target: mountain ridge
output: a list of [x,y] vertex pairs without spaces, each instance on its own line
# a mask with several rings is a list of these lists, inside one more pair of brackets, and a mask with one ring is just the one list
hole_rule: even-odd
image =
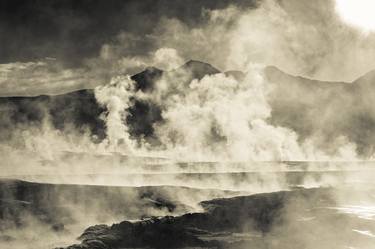
[[[375,138],[375,112],[372,107],[375,94],[372,82],[375,82],[375,71],[371,71],[351,83],[322,81],[291,75],[273,66],[269,66],[264,69],[264,76],[273,87],[267,99],[272,110],[270,120],[271,125],[286,127],[296,132],[302,141],[318,133],[321,138],[321,144],[326,144],[340,136],[344,136],[357,145],[357,149],[360,154],[369,155],[374,152]],[[81,133],[88,129],[99,141],[105,138],[105,124],[101,116],[107,110],[96,102],[94,89],[85,89],[59,95],[43,95],[31,97],[0,97],[0,114],[3,118],[0,122],[0,141],[7,141],[17,134],[12,131],[20,127],[23,129],[29,126],[41,126],[43,119],[49,116],[54,127],[60,130],[75,128]],[[241,80],[246,74],[240,71],[233,71],[222,72],[208,63],[190,60],[174,70],[164,71],[155,67],[150,67],[130,77],[136,82],[136,90],[152,93],[158,80],[164,77],[168,77],[180,84],[188,84],[194,78],[200,79],[207,75],[221,73]],[[151,101],[140,99],[133,99],[133,105],[127,109],[129,114],[125,122],[128,124],[130,134],[135,140],[142,137],[154,142],[158,139],[154,135],[154,124],[163,121],[162,114],[162,107]],[[188,87],[183,90],[181,91],[190,91]]]

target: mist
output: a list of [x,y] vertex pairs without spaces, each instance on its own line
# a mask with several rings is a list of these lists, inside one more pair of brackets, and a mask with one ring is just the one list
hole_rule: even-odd
[[[341,248],[370,248],[373,235],[373,173],[375,115],[373,105],[374,34],[357,26],[350,25],[338,14],[335,1],[266,0],[203,6],[198,4],[188,13],[178,15],[180,2],[168,11],[159,2],[157,14],[139,25],[139,30],[120,25],[101,38],[87,34],[86,44],[95,51],[79,53],[83,58],[69,59],[71,41],[67,40],[67,53],[60,57],[60,47],[47,58],[48,46],[37,57],[0,64],[0,158],[1,209],[0,246],[19,248],[82,248],[96,243],[103,248],[110,242],[101,239],[100,232],[114,240],[121,235],[126,238],[128,229],[117,231],[116,225],[125,224],[150,231],[167,220],[175,232],[184,231],[186,224],[197,225],[191,233],[204,243],[222,235],[229,240],[218,248],[231,248],[232,241],[241,241],[235,248],[288,248],[292,244],[299,248],[333,248],[342,236],[353,240],[353,244],[340,243]],[[131,17],[119,15],[118,19],[137,26]],[[127,242],[148,246],[136,240],[138,236],[130,236]],[[336,237],[337,227],[348,226]],[[205,217],[205,223],[200,224],[195,217]],[[325,235],[321,242],[315,240],[321,233]],[[242,221],[238,227],[232,226],[236,220]],[[141,10],[132,3],[134,13]],[[226,224],[219,223],[226,219],[231,220]],[[70,247],[74,242],[83,244]]]

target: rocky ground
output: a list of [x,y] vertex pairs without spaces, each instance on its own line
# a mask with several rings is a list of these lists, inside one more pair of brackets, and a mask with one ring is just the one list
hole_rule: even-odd
[[[239,192],[230,191],[193,189],[184,187],[162,186],[138,187],[124,187],[85,185],[53,184],[37,183],[3,178],[0,182],[0,248],[34,248],[29,245],[33,244],[40,248],[50,248],[54,245],[60,245],[73,242],[79,233],[89,226],[100,223],[108,224],[123,220],[139,220],[157,216],[174,216],[181,215],[187,212],[193,212],[200,209],[198,203],[203,200],[225,196],[238,196]],[[39,237],[43,233],[43,240]]]
[[363,189],[360,191],[348,189],[318,188],[316,189],[299,189],[247,196],[211,200],[200,202],[206,211],[199,213],[190,213],[175,217],[167,216],[159,218],[153,218],[135,222],[124,221],[111,226],[103,225],[92,226],[85,230],[79,238],[81,243],[67,247],[67,249],[73,249],[94,248],[98,249],[143,248],[321,248],[370,248],[375,242],[375,225],[370,213],[358,211],[358,206],[343,204],[342,197],[353,197],[350,203],[358,202],[364,204],[363,200],[374,202],[374,197],[370,191],[364,194]]

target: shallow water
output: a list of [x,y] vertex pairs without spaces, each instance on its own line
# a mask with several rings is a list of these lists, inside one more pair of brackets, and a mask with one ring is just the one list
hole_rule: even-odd
[[[201,211],[198,202],[215,198],[273,192],[297,189],[301,187],[308,188],[330,187],[338,190],[333,196],[335,205],[313,207],[328,211],[329,215],[343,215],[367,220],[371,223],[354,223],[362,225],[350,227],[353,234],[371,239],[375,233],[375,198],[373,194],[375,174],[375,162],[228,162],[224,163],[210,162],[172,162],[164,159],[111,157],[99,156],[93,165],[91,156],[71,156],[64,161],[49,161],[27,167],[14,168],[13,174],[2,173],[1,179],[9,178],[41,183],[47,183],[59,186],[66,183],[68,187],[63,192],[59,191],[53,193],[59,198],[50,199],[60,207],[64,201],[75,198],[74,203],[68,202],[69,208],[62,208],[72,220],[66,220],[62,230],[58,229],[44,220],[29,213],[21,218],[25,220],[23,228],[13,227],[1,230],[0,237],[1,248],[41,248],[51,248],[76,243],[76,239],[87,226],[101,223],[110,224],[124,220],[139,220],[151,215],[179,215],[183,213]],[[97,190],[85,193],[86,198],[78,197],[83,185],[104,189],[108,186],[128,187],[126,194],[116,195],[107,200],[100,201],[102,197]],[[167,201],[181,204],[186,209],[181,209],[177,212],[168,212],[165,206],[160,208],[160,195]],[[322,218],[306,213],[296,217],[296,221],[307,225]],[[55,207],[40,200],[49,199],[51,192],[41,191],[36,201],[41,209]],[[126,213],[117,213],[113,211],[115,206],[126,207],[119,200],[123,198],[127,200]],[[138,194],[134,189],[143,186],[154,186],[145,192],[146,196]],[[228,239],[235,240],[239,237],[248,237],[247,233],[229,234]],[[167,190],[156,186],[172,186]],[[359,242],[358,245],[365,246],[367,242]],[[13,196],[14,201],[20,202],[17,196]],[[103,205],[103,203],[113,203],[113,205]],[[109,215],[96,215],[103,212]],[[326,215],[325,211],[316,214]],[[133,210],[145,210],[140,213]],[[3,208],[5,203],[3,198],[2,203]],[[40,234],[45,235],[41,239]],[[82,164],[77,163],[82,160]]]

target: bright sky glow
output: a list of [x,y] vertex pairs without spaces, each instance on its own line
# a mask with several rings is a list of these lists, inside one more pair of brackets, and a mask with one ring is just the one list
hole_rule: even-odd
[[367,32],[375,31],[375,0],[336,0],[336,10],[337,12],[343,20],[345,22],[350,25],[361,29]]

